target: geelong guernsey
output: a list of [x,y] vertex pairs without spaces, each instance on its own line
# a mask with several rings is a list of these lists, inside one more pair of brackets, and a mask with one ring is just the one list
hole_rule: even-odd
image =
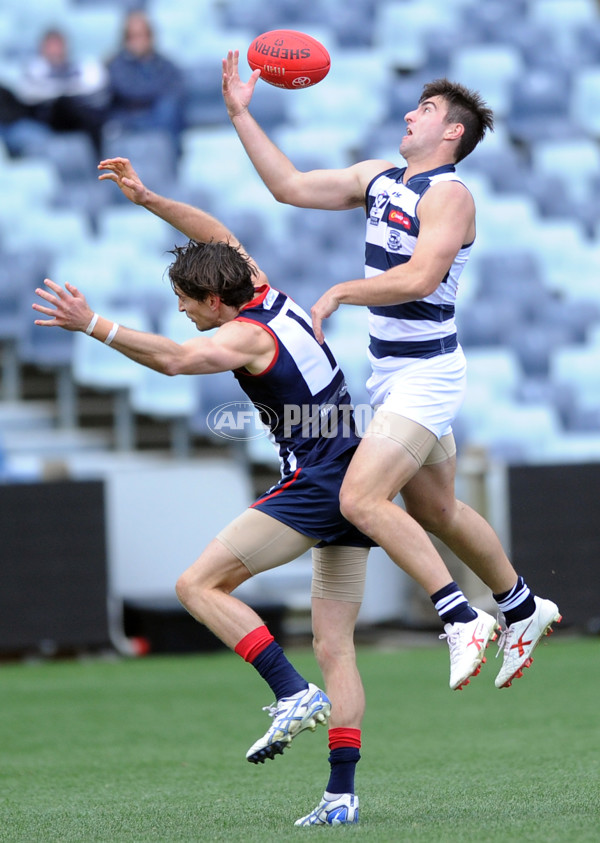
[[[369,328],[370,334],[369,357],[374,368],[390,369],[398,365],[398,358],[427,358],[454,351],[458,347],[454,315],[458,281],[471,249],[472,243],[461,248],[447,274],[433,293],[425,298],[403,304],[369,307]],[[373,277],[393,267],[407,262],[413,254],[419,232],[417,209],[420,199],[430,187],[442,181],[463,181],[456,175],[454,165],[446,165],[433,170],[418,174],[408,180],[406,186],[401,182],[406,168],[392,168],[376,176],[369,185],[366,192],[367,214],[365,264],[365,277]]]
[[264,372],[254,375],[243,369],[233,372],[241,387],[258,409],[263,423],[269,428],[271,437],[279,451],[282,477],[286,477],[302,468],[320,463],[326,472],[326,462],[355,447],[360,442],[355,429],[351,402],[344,376],[327,344],[320,345],[314,337],[311,320],[299,306],[283,293],[265,285],[257,289],[257,296],[242,309],[236,320],[261,324],[271,335],[277,345],[273,361]]

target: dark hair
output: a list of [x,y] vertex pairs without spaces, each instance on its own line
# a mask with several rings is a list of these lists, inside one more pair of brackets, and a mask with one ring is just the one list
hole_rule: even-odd
[[445,78],[440,78],[425,85],[419,101],[421,103],[438,95],[448,103],[448,111],[446,121],[450,123],[461,123],[464,127],[464,132],[457,147],[456,162],[460,161],[470,154],[476,146],[484,137],[486,130],[494,131],[494,122],[493,113],[478,92],[471,90],[460,84],[452,82]]
[[186,245],[176,247],[169,252],[176,257],[168,269],[169,279],[174,290],[198,301],[203,301],[211,294],[218,295],[226,306],[238,307],[248,302],[254,297],[253,277],[257,276],[257,269],[248,256],[239,249],[224,242],[215,242],[201,243],[191,239]]

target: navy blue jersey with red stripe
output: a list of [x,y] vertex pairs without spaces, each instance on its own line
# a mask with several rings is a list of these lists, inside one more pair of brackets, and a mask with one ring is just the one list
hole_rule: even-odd
[[257,289],[256,297],[242,309],[236,320],[261,324],[274,339],[276,348],[272,362],[264,372],[255,375],[243,369],[233,372],[241,387],[258,409],[262,419],[279,451],[282,478],[292,477],[297,471],[318,464],[323,466],[329,461],[334,461],[342,454],[355,448],[359,440],[355,427],[351,400],[343,373],[327,345],[318,343],[314,336],[311,320],[304,310],[283,293],[265,285]]

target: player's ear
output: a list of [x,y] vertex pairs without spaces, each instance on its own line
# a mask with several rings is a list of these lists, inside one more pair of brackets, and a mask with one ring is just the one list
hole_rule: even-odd
[[446,132],[446,137],[451,140],[457,140],[461,138],[464,133],[465,129],[463,123],[452,123],[447,127]]

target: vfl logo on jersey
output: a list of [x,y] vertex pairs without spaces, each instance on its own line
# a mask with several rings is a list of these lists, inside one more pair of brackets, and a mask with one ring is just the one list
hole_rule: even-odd
[[401,251],[402,247],[402,241],[400,232],[394,229],[390,229],[388,233],[387,245],[387,249],[392,252],[397,252]]
[[397,223],[402,226],[407,230],[410,230],[411,224],[411,219],[401,211],[394,209],[389,214],[388,221]]
[[390,201],[390,197],[387,191],[383,191],[376,196],[375,200],[370,212],[369,221],[371,225],[378,225],[382,218],[385,208]]

